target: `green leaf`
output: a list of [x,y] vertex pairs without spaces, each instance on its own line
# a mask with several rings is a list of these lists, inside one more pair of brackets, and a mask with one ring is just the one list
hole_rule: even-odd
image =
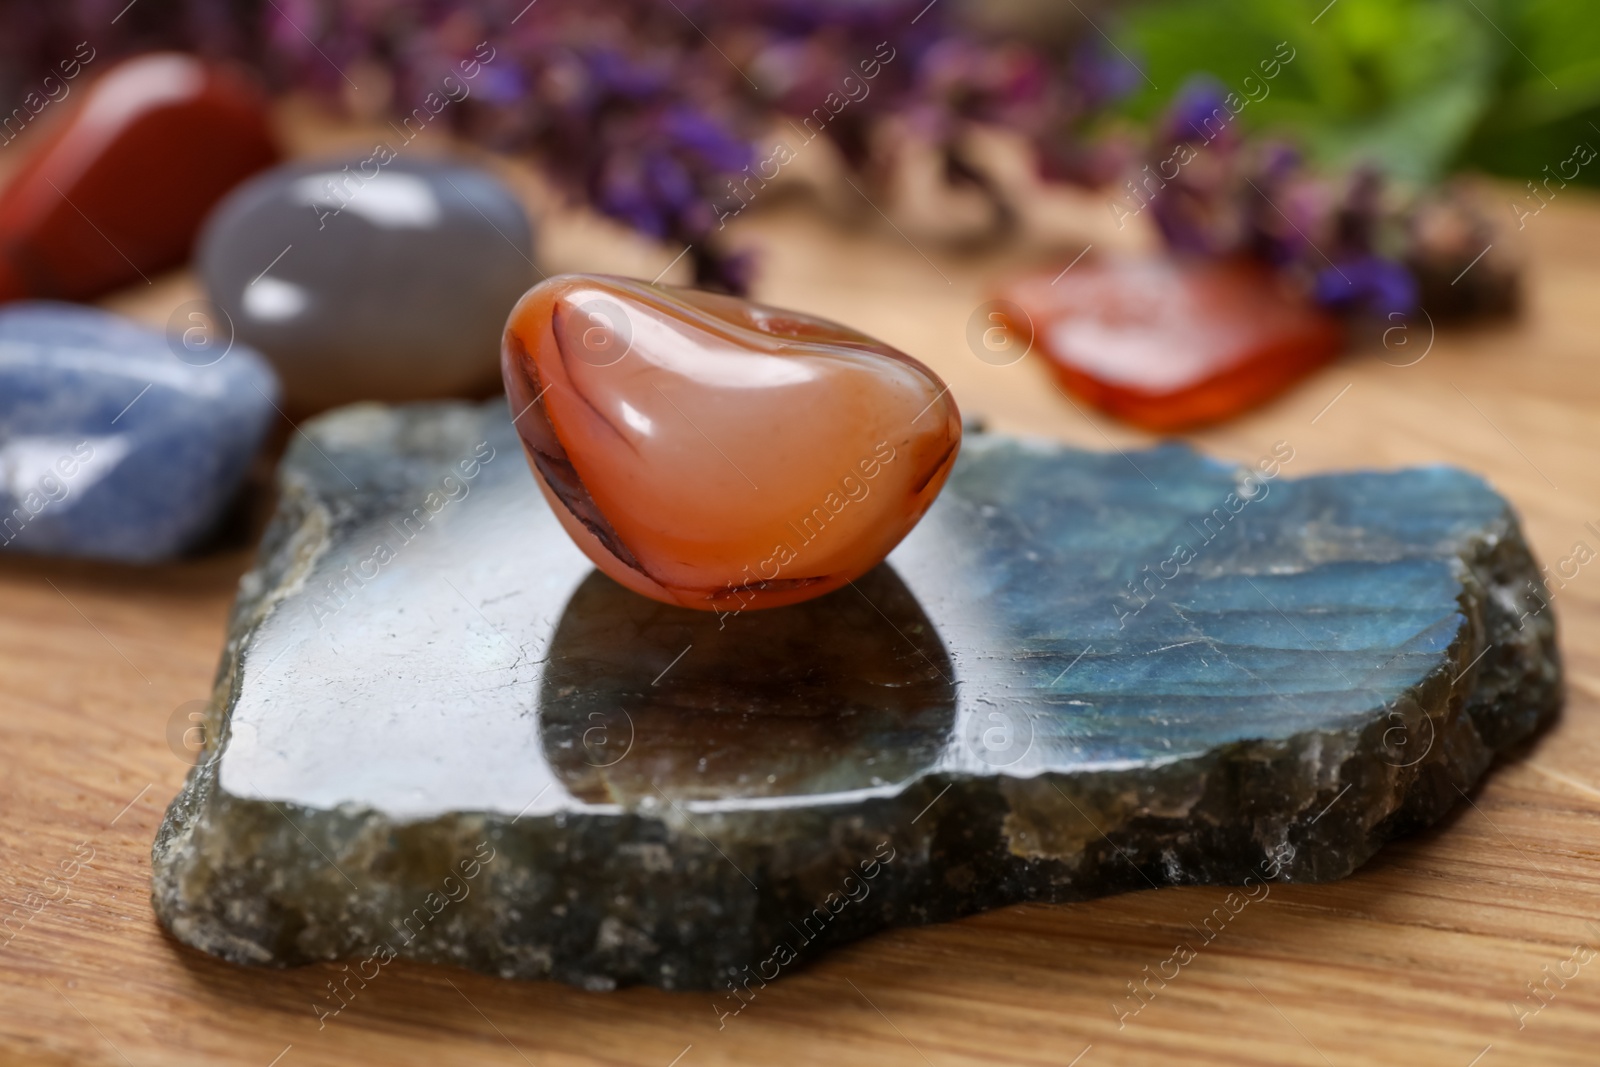
[[1497,98],[1497,80],[1504,44],[1490,20],[1472,9],[1470,0],[1338,0],[1325,7],[1321,0],[1157,0],[1129,10],[1124,37],[1145,61],[1158,90],[1146,90],[1128,104],[1129,113],[1146,119],[1158,114],[1184,79],[1207,72],[1242,96],[1265,76],[1261,64],[1283,40],[1294,50],[1294,59],[1266,84],[1267,96],[1246,106],[1240,117],[1247,129],[1285,131],[1296,137],[1322,166],[1341,167],[1371,160],[1395,176],[1422,182],[1434,180],[1454,161]]

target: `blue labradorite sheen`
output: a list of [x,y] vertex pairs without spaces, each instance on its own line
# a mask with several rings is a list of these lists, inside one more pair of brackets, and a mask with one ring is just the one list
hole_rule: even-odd
[[[181,941],[239,962],[284,964],[392,951],[508,976],[718,990],[886,927],[931,922],[1024,900],[1067,901],[1154,886],[1324,880],[1348,875],[1389,839],[1436,821],[1501,753],[1552,720],[1561,702],[1553,617],[1514,513],[1479,477],[1448,467],[1293,478],[1297,462],[1287,442],[1236,468],[1173,445],[1124,457],[973,432],[928,516],[876,570],[820,598],[787,607],[715,615],[640,597],[593,569],[535,487],[503,404],[349,408],[306,424],[279,471],[284,503],[242,588],[207,734],[211,750],[171,808],[153,854],[157,913]],[[392,923],[465,863],[477,874],[470,893],[424,930],[391,934]]]
[[214,212],[201,237],[197,262],[208,293],[230,316],[237,338],[268,355],[283,379],[291,411],[307,412],[362,399],[398,401],[487,393],[498,383],[500,335],[511,307],[539,276],[533,264],[533,230],[512,192],[485,170],[465,165],[380,155],[361,159],[289,164],[264,173],[235,190]]
[[205,367],[179,359],[163,333],[114,314],[71,304],[34,302],[0,308],[0,549],[137,562],[167,559],[193,546],[210,531],[236,491],[276,413],[278,383],[262,357],[239,344]]

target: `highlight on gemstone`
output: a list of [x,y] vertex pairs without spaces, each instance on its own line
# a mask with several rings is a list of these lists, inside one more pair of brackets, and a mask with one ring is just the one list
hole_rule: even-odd
[[724,296],[600,275],[562,275],[545,281],[525,294],[508,319],[502,347],[502,369],[512,415],[540,487],[573,540],[604,573],[632,590],[666,603],[726,613],[797,603],[842,587],[880,562],[919,521],[944,485],[960,446],[961,417],[946,385],[922,363],[870,337],[824,319]]

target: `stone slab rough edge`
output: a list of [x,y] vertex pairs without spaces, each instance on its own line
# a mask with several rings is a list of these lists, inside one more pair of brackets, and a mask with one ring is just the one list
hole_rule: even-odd
[[[771,973],[785,944],[805,963],[824,949],[891,927],[937,922],[1020,901],[1066,902],[1165,884],[1239,885],[1277,864],[1278,880],[1316,883],[1350,875],[1387,841],[1429,826],[1463,798],[1496,757],[1546,727],[1559,714],[1563,688],[1551,611],[1519,621],[1524,589],[1543,582],[1510,508],[1459,546],[1462,617],[1449,662],[1356,730],[1307,732],[1283,740],[1238,743],[1155,769],[1026,778],[924,775],[897,796],[831,808],[696,815],[693,827],[677,812],[523,818],[468,812],[402,825],[365,809],[320,810],[240,799],[219,789],[214,761],[194,767],[152,846],[153,905],[178,941],[237,963],[280,966],[392,953],[516,978],[551,978],[594,989],[641,983],[672,989],[719,989]],[[338,504],[298,471],[312,461],[308,444],[297,440],[280,473],[282,500],[232,614],[207,726],[212,753],[221,752],[251,631],[308,570],[337,519]],[[439,419],[475,433],[481,409],[439,406]],[[315,439],[354,407],[305,427]],[[469,881],[462,865],[487,856]]]

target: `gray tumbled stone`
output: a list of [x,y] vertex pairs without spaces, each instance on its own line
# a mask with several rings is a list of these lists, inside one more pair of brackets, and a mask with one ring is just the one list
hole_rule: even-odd
[[210,217],[200,240],[198,262],[206,289],[231,319],[237,338],[268,355],[284,380],[289,403],[299,413],[359,399],[406,400],[481,393],[498,381],[499,338],[511,306],[536,280],[531,223],[513,194],[496,177],[477,167],[401,157],[380,165],[362,161],[287,164],[258,176],[231,193]]

